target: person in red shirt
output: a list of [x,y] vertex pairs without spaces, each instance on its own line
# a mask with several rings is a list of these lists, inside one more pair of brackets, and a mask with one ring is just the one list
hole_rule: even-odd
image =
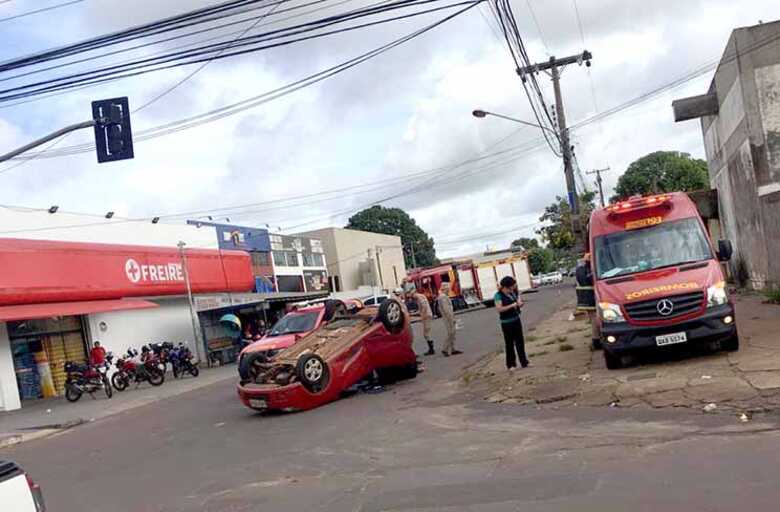
[[93,347],[90,352],[90,363],[94,366],[99,366],[105,364],[106,356],[106,351],[101,345],[99,341],[95,341]]

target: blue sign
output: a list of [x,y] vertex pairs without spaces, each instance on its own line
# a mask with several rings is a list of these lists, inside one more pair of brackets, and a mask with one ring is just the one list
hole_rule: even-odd
[[271,248],[269,233],[266,229],[245,227],[241,226],[189,220],[188,224],[200,226],[211,226],[215,228],[218,240],[219,249],[232,250],[236,250],[270,252]]

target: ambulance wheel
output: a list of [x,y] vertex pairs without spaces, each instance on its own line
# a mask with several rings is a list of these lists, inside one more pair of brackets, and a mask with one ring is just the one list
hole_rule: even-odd
[[325,311],[323,319],[325,322],[329,322],[334,318],[338,316],[343,316],[347,315],[348,310],[346,305],[343,301],[339,300],[328,300],[325,304]]
[[388,332],[395,334],[400,333],[404,326],[405,322],[405,314],[402,305],[395,299],[388,299],[382,303],[379,309],[379,318]]
[[739,350],[739,339],[738,334],[735,334],[730,338],[721,342],[721,349],[725,351],[734,352]]
[[327,386],[329,379],[329,368],[327,364],[319,355],[310,353],[301,356],[296,365],[296,375],[298,379],[307,390],[314,393],[320,392]]
[[615,369],[619,369],[623,367],[622,358],[619,356],[606,349],[603,350],[606,367],[611,370]]

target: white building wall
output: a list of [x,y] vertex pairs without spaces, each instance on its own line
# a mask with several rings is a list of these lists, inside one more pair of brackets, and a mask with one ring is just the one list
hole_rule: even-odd
[[201,248],[216,249],[218,245],[215,227],[206,225],[199,227],[182,223],[161,223],[153,224],[149,221],[130,221],[118,218],[107,219],[97,216],[59,212],[51,214],[46,211],[32,210],[25,208],[0,207],[0,238],[13,238],[62,241],[171,247],[175,247],[179,241],[183,241],[191,248]]
[[0,322],[0,411],[7,411],[19,409],[21,405],[14,367],[10,341],[8,336],[7,327],[5,322]]
[[[194,354],[202,354],[201,348],[194,343],[192,325],[188,300],[184,296],[167,299],[147,299],[158,304],[158,308],[90,314],[87,318],[89,329],[90,346],[98,339],[107,351],[111,351],[117,356],[124,354],[130,346],[138,350],[143,344],[168,341],[173,343],[186,342]],[[101,329],[101,322],[105,322],[105,330]]]
[[333,276],[339,276],[342,291],[355,290],[361,286],[373,284],[364,282],[361,264],[366,262],[369,258],[369,249],[375,269],[378,263],[382,283],[376,282],[384,289],[391,290],[397,287],[406,274],[402,243],[400,237],[356,230],[337,228],[327,228],[299,234],[322,240],[326,258],[329,274]]

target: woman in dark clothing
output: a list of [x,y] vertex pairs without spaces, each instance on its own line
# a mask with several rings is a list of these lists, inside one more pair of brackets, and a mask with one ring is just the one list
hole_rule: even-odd
[[501,326],[505,341],[506,361],[507,368],[511,370],[515,367],[517,358],[524,369],[529,363],[525,353],[523,332],[520,313],[523,303],[519,296],[515,279],[506,275],[500,282],[500,288],[494,297],[496,310],[499,314]]

